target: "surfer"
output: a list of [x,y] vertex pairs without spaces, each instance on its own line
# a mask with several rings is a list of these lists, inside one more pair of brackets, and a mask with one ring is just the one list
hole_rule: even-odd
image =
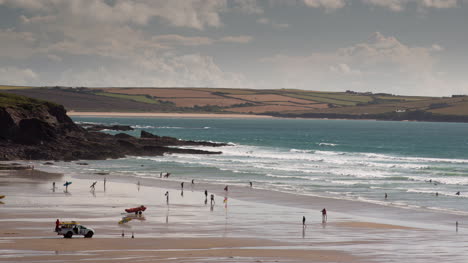
[[459,191],[455,193],[457,194],[456,195],[460,196],[458,195],[460,195],[460,191]]
[[224,189],[224,191],[228,192],[228,186],[226,185]]
[[214,196],[214,194],[211,194],[211,200],[210,203],[212,207],[215,203]]
[[304,215],[302,221],[303,225],[304,229],[306,225],[305,226],[306,219]]
[[251,189],[253,187],[253,183],[251,181],[249,182]]
[[324,208],[321,210],[322,214],[322,223],[325,223],[327,220],[327,212],[325,208]]
[[385,194],[385,198],[386,200],[388,196],[386,192]]
[[95,190],[95,186],[97,183],[97,181],[95,181],[95,183],[94,181],[90,187],[92,190]]
[[65,187],[65,192],[68,192],[68,186],[73,183],[70,181],[71,182],[67,181],[66,182],[64,185],[66,188]]

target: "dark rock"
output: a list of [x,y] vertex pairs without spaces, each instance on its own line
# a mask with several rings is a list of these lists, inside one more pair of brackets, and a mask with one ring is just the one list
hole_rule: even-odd
[[82,162],[78,162],[75,164],[82,165],[88,165],[88,163]]
[[[47,160],[62,161],[85,160],[103,160],[111,158],[122,158],[129,155],[140,156],[160,156],[164,154],[178,153],[201,154],[220,154],[220,152],[215,152],[190,149],[181,149],[173,146],[224,146],[228,144],[220,143],[204,142],[180,140],[176,138],[155,135],[142,130],[140,139],[123,133],[115,135],[87,130],[75,124],[66,114],[66,110],[60,105],[50,103],[17,96],[14,100],[22,100],[22,103],[14,104],[2,104],[0,99],[0,160]],[[124,129],[131,126],[117,125],[120,127],[110,126],[115,128]],[[8,95],[0,93],[0,97],[8,99]],[[83,165],[87,163],[76,163]]]
[[98,131],[107,130],[126,131],[130,131],[134,130],[131,126],[125,125],[112,125],[94,124],[82,124],[82,127],[89,131]]
[[49,162],[46,162],[42,164],[46,165],[53,165],[55,163]]

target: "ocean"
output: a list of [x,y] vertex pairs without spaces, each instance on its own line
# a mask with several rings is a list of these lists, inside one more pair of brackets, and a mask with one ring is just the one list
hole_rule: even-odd
[[[123,159],[100,161],[87,161],[90,166],[78,166],[64,162],[60,164],[66,172],[77,175],[109,171],[110,176],[131,176],[137,178],[158,178],[161,172],[173,173],[168,180],[205,182],[214,184],[248,186],[251,181],[255,188],[313,196],[352,200],[390,206],[437,211],[451,214],[468,215],[468,140],[468,124],[457,123],[403,122],[377,121],[297,119],[202,119],[73,117],[75,122],[131,125],[135,130],[126,133],[136,136],[143,130],[162,136],[173,136],[181,139],[226,142],[230,145],[218,148],[204,147],[192,147],[198,149],[222,151],[222,155],[200,155],[176,154],[157,157],[128,157]],[[114,134],[121,131],[105,131]],[[383,198],[386,192],[388,199]]]

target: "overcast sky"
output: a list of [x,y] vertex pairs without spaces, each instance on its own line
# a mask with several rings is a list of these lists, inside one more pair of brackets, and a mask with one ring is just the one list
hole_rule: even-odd
[[327,91],[367,91],[409,95],[448,96],[454,94],[468,94],[468,0],[223,0],[48,0],[0,0],[0,84],[41,86],[46,85],[117,87],[209,87],[275,89],[288,88]]

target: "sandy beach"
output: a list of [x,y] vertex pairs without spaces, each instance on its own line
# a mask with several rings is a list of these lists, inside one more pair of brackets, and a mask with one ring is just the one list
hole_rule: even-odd
[[82,112],[70,111],[66,113],[70,116],[95,117],[145,117],[174,118],[231,118],[252,119],[256,119],[275,118],[267,115],[259,115],[237,114],[214,114],[192,113],[160,113],[152,112],[154,113],[136,112]]
[[[103,262],[126,262],[130,261],[147,262],[439,262],[462,262],[466,254],[466,237],[462,234],[467,229],[461,224],[459,232],[455,232],[454,222],[444,214],[433,214],[340,200],[293,195],[237,186],[231,187],[226,194],[221,185],[203,184],[184,182],[184,192],[177,179],[144,178],[137,182],[129,177],[90,174],[81,178],[53,173],[55,168],[36,163],[36,170],[14,171],[0,171],[0,195],[6,195],[0,208],[0,262],[34,262],[54,260],[64,262],[98,261]],[[53,232],[54,223],[57,218],[63,221],[75,220],[95,230],[95,236],[91,240],[76,235],[71,239],[65,239]],[[118,224],[124,209],[144,205],[148,207],[141,218],[136,218],[125,224]],[[321,223],[320,209],[325,206],[329,209],[328,223]],[[215,195],[215,204],[211,207],[209,199],[205,201],[204,189]],[[66,181],[73,181],[66,193],[62,184]],[[93,181],[97,181],[95,191],[89,190]],[[302,216],[306,216],[306,227],[302,227]],[[166,203],[165,191],[169,191],[169,203]],[[467,219],[462,216],[456,219],[462,222]],[[56,182],[57,189],[52,189],[52,182]],[[47,170],[47,174],[37,169]]]

